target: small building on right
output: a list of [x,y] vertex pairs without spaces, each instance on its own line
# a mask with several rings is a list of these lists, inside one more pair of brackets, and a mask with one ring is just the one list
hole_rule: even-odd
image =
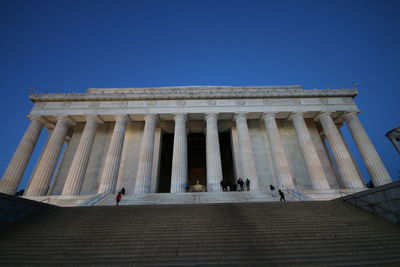
[[400,126],[389,131],[384,135],[389,138],[389,139],[392,143],[398,152],[400,153],[400,143],[399,145],[400,139]]

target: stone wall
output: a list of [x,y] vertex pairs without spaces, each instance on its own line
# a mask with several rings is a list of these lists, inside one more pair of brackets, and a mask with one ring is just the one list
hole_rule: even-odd
[[343,197],[343,200],[348,203],[359,207],[367,211],[375,214],[397,223],[400,223],[400,181],[397,181],[365,191],[346,196]]

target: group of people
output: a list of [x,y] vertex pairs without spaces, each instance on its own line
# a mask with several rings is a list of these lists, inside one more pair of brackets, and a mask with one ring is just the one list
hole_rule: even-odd
[[125,195],[125,189],[123,186],[122,188],[118,193],[115,198],[116,202],[116,206],[118,206],[120,201],[122,200],[122,196]]
[[[221,180],[220,184],[224,192],[231,191],[237,191],[237,188],[240,193],[240,191],[250,191],[250,181],[247,177],[245,182],[240,176],[239,179],[238,178],[237,183],[226,182],[225,180]],[[239,188],[236,186],[239,185]]]
[[[238,183],[239,187],[239,192],[245,190],[250,191],[250,181],[247,177],[245,182],[240,176],[237,182],[237,184],[234,184],[227,182],[223,180],[220,183],[222,188],[224,192],[228,191],[228,187],[229,187],[229,191],[236,191],[237,187]],[[118,193],[115,198],[116,202],[116,206],[118,206],[120,201],[122,200],[123,195],[125,195],[125,189],[123,186],[122,188]],[[278,192],[280,199],[281,202],[285,202],[285,197],[283,192],[279,188]],[[275,187],[272,185],[270,185],[270,189],[273,197],[278,197],[275,193]],[[191,186],[187,183],[185,186],[186,191],[188,192]]]

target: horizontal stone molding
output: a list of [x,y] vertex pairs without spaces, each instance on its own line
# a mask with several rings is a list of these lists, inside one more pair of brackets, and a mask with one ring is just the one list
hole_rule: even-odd
[[274,98],[312,97],[327,97],[331,96],[338,97],[354,97],[358,93],[357,89],[313,89],[305,90],[300,86],[244,87],[210,87],[206,86],[192,87],[172,87],[150,88],[124,88],[88,89],[88,93],[57,93],[51,94],[47,93],[41,94],[31,94],[30,99],[34,102],[47,102],[56,101],[61,102],[72,101],[108,101],[148,100],[183,99],[230,99]]

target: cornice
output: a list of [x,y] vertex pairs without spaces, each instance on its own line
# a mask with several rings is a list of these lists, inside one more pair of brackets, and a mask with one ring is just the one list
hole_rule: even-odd
[[305,90],[300,86],[269,86],[247,87],[211,86],[190,86],[186,87],[171,87],[149,88],[128,88],[88,89],[88,93],[59,93],[31,94],[30,99],[35,102],[94,101],[117,101],[140,100],[167,100],[190,99],[233,99],[272,98],[285,98],[308,97],[355,97],[358,93],[357,89],[311,89]]

